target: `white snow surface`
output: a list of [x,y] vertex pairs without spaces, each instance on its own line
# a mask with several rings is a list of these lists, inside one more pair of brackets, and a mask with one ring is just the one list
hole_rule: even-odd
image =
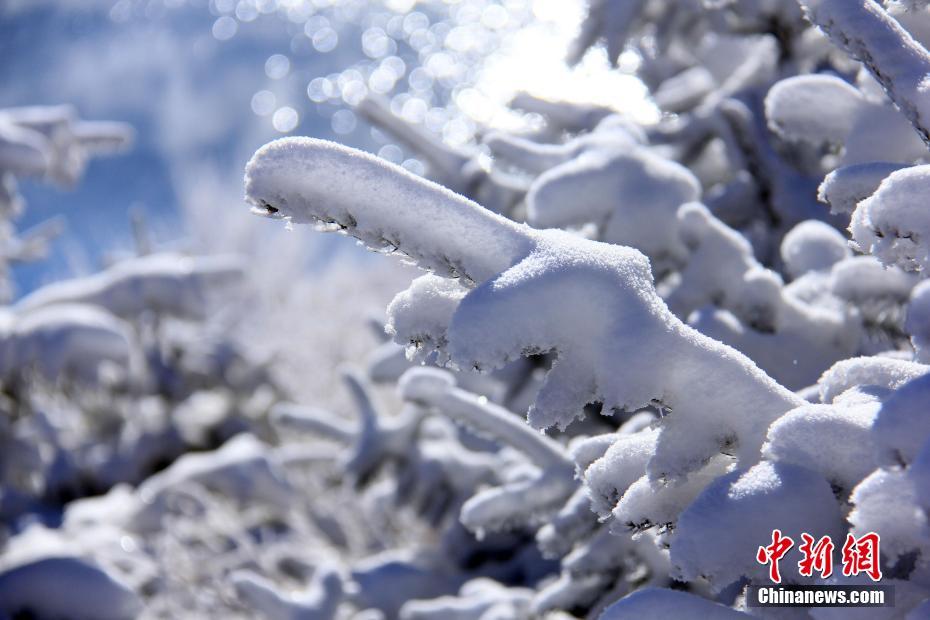
[[[745,552],[770,543],[774,528],[798,542],[802,532],[808,532],[817,539],[828,534],[834,540],[840,540],[844,530],[842,516],[828,482],[813,472],[800,466],[777,462],[763,462],[747,470],[733,472],[717,479],[681,514],[671,545],[671,561],[681,578],[689,580],[704,576],[715,590],[719,590],[743,576],[764,581],[768,579],[768,567],[757,562],[754,554]],[[801,580],[795,563],[781,562],[782,580],[789,582]]]
[[765,116],[771,129],[791,140],[811,142],[815,144],[824,143],[842,144],[853,128],[857,114],[864,100],[858,89],[838,77],[830,75],[800,75],[777,82],[768,92],[765,102]]

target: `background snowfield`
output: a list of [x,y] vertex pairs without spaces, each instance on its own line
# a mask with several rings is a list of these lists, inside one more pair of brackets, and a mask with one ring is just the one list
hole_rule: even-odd
[[[204,618],[470,620],[697,618],[930,618],[930,214],[930,5],[917,0],[0,0],[0,618]],[[895,607],[782,609],[750,607],[746,586],[771,584],[770,567],[756,560],[778,529],[795,543],[779,564],[786,584],[893,584]],[[832,538],[833,574],[800,571],[802,535]],[[857,575],[843,570],[850,551],[865,554],[870,533],[880,535],[880,554]]]

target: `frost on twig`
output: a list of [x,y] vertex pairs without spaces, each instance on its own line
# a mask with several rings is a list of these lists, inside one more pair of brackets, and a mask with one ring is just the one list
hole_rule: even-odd
[[455,280],[428,274],[414,279],[409,288],[397,294],[387,308],[388,321],[385,330],[399,343],[406,344],[407,358],[423,360],[431,353],[438,352],[438,361],[443,362],[447,361],[447,330],[458,305],[469,290]]
[[39,260],[47,256],[51,243],[64,229],[62,218],[53,218],[45,221],[22,233],[16,233],[11,222],[2,220],[3,216],[10,217],[17,215],[21,205],[21,200],[15,193],[15,186],[9,198],[13,202],[8,204],[11,211],[4,214],[2,178],[0,181],[0,302],[7,302],[13,297],[13,287],[9,280],[9,269],[12,264]]
[[[457,509],[485,481],[495,478],[494,467],[498,462],[494,455],[469,450],[453,439],[444,427],[425,428],[424,412],[420,406],[408,405],[395,416],[388,415],[375,403],[371,385],[361,374],[353,370],[345,370],[343,376],[357,410],[358,423],[352,426],[331,413],[291,404],[278,404],[271,411],[272,424],[280,431],[302,431],[342,444],[341,455],[335,459],[349,480],[359,487],[376,488],[380,482],[384,497],[392,496],[395,504],[409,504],[432,525],[441,522],[446,514]],[[319,458],[321,452],[314,450],[312,457]],[[300,459],[299,451],[293,458]]]
[[[454,187],[450,183],[458,184],[462,182],[466,166],[471,159],[468,154],[458,151],[447,146],[442,141],[419,126],[409,123],[391,111],[390,103],[385,97],[369,94],[355,107],[359,114],[373,125],[390,133],[426,160],[437,181],[449,187]],[[459,193],[464,193],[463,189],[458,189]]]
[[825,272],[830,270],[833,265],[851,256],[851,252],[845,237],[833,227],[816,220],[808,220],[797,225],[786,234],[780,247],[780,254],[787,274],[793,278],[798,278],[810,272]]
[[21,233],[16,237],[5,239],[5,246],[1,252],[0,259],[12,262],[23,262],[39,260],[45,258],[48,254],[51,242],[64,231],[64,223],[62,219],[57,217],[45,221]]
[[682,245],[686,248],[679,276],[664,296],[671,310],[681,317],[687,318],[694,310],[711,303],[720,307],[736,311],[741,318],[747,321],[753,319],[748,314],[750,308],[757,300],[748,299],[750,276],[765,269],[755,258],[751,244],[742,234],[726,225],[712,214],[708,208],[699,203],[691,202],[677,209],[676,224]]
[[918,281],[915,274],[905,272],[896,266],[884,267],[877,258],[867,255],[857,255],[836,263],[830,271],[828,287],[832,294],[846,302],[850,308],[859,314],[863,327],[859,353],[872,355],[884,351],[906,348],[907,336],[903,333],[904,309],[911,291]]
[[628,536],[630,532],[639,533],[656,527],[659,532],[673,528],[683,510],[690,505],[707,486],[719,477],[732,470],[733,464],[732,459],[725,455],[718,455],[710,460],[703,468],[689,475],[685,482],[672,482],[650,479],[649,475],[644,475],[627,488],[612,511],[611,531],[617,535]]
[[799,171],[796,167],[781,158],[768,134],[768,129],[761,114],[754,113],[750,106],[734,99],[722,101],[719,107],[720,116],[732,134],[738,151],[742,153],[746,166],[753,174],[767,203],[768,217],[773,225],[785,229],[807,219],[826,219],[826,215],[816,200],[817,179]]
[[[853,530],[858,536],[873,531],[881,537],[883,555],[893,563],[903,560],[905,564],[930,552],[930,523],[927,516],[930,505],[927,500],[927,489],[930,482],[930,442],[926,442],[925,425],[920,421],[922,433],[909,435],[891,427],[894,422],[914,422],[917,416],[909,416],[903,411],[907,406],[918,408],[917,402],[926,402],[928,382],[924,376],[905,386],[904,392],[893,406],[896,410],[881,430],[882,450],[901,458],[905,452],[910,452],[908,462],[900,461],[875,470],[855,489],[850,500],[854,507],[848,518]],[[918,443],[913,439],[918,436],[922,438]]]
[[883,554],[893,563],[903,559],[906,566],[915,556],[919,558],[930,551],[930,524],[927,517],[929,508],[927,490],[930,483],[930,428],[927,423],[926,404],[930,390],[930,374],[924,374],[908,382],[888,396],[881,405],[875,420],[872,433],[878,462],[883,465],[871,473],[852,493],[851,502],[855,506],[848,518],[857,536],[874,531],[881,536]]
[[584,480],[592,502],[592,509],[603,518],[608,517],[620,498],[634,482],[641,478],[650,458],[654,454],[658,437],[658,430],[648,429],[633,433],[619,436],[601,458],[599,458],[584,470]]
[[[872,440],[869,434],[881,403],[857,393],[853,398],[840,399],[831,404],[809,404],[788,412],[769,427],[767,442],[763,451],[768,460],[803,466],[822,475],[833,487],[847,494],[877,466],[872,454]],[[828,436],[836,440],[828,443],[822,442],[822,438]]]
[[864,389],[882,395],[899,388],[911,380],[930,372],[930,366],[909,361],[887,357],[857,357],[841,361],[832,366],[821,378],[818,384],[820,399],[823,403],[831,403],[845,392],[854,388]]
[[930,424],[923,412],[922,407],[930,393],[930,376],[924,374],[906,383],[892,393],[885,399],[875,417],[873,429],[873,439],[880,461],[884,464],[890,466],[911,464],[920,458],[921,451],[930,433]]
[[537,533],[536,540],[540,549],[545,556],[556,558],[566,555],[576,543],[589,535],[598,527],[591,509],[590,500],[584,487],[579,487],[558,512],[552,517],[551,521],[540,528]]

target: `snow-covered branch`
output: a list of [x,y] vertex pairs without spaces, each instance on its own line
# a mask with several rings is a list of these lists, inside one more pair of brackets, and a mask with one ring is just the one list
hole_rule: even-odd
[[[585,404],[600,401],[606,410],[632,410],[657,402],[674,412],[667,419],[649,470],[653,476],[679,476],[695,469],[719,450],[735,450],[748,464],[756,460],[763,438],[762,427],[799,402],[742,355],[688,328],[670,313],[653,288],[649,263],[637,250],[592,242],[555,230],[537,231],[511,223],[441,188],[362,153],[328,143],[305,139],[284,139],[259,149],[246,170],[246,193],[259,213],[293,221],[334,220],[343,222],[351,233],[376,246],[388,226],[399,250],[416,259],[422,268],[441,268],[440,255],[454,256],[461,267],[444,275],[467,275],[480,286],[466,294],[452,316],[446,337],[451,360],[463,368],[494,368],[528,353],[555,351],[558,356],[528,415],[534,427],[564,426],[581,415]],[[634,367],[616,367],[626,352],[644,348],[652,353]],[[336,179],[358,179],[351,194]],[[463,247],[464,238],[480,236],[479,243]],[[723,414],[742,410],[741,402],[753,416]],[[382,196],[397,197],[386,203]]]
[[930,106],[927,102],[927,77],[930,73],[930,53],[918,42],[876,0],[799,0],[809,19],[825,31],[836,45],[845,50],[853,57],[861,61],[913,126],[926,143],[930,146]]
[[246,196],[258,214],[295,223],[321,223],[356,237],[374,250],[403,253],[424,268],[472,283],[481,282],[498,273],[527,253],[531,245],[529,229],[487,211],[460,195],[370,155],[329,142],[305,138],[285,138],[268,144],[257,152],[246,167]]

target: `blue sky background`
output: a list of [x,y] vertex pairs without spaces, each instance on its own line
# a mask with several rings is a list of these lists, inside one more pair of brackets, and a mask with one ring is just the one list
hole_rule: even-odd
[[[67,230],[47,260],[15,268],[14,276],[20,295],[48,281],[95,271],[111,256],[132,251],[129,211],[142,212],[157,242],[180,244],[197,251],[250,251],[241,238],[281,226],[246,215],[241,195],[243,167],[257,147],[285,132],[337,140],[382,155],[398,163],[413,157],[350,113],[346,103],[368,87],[390,98],[394,112],[457,145],[466,144],[482,126],[518,131],[537,121],[507,106],[514,93],[524,91],[549,99],[571,99],[613,107],[645,120],[652,116],[642,83],[634,77],[636,58],[623,54],[620,71],[612,70],[602,49],[592,50],[577,67],[565,66],[564,56],[584,11],[579,0],[171,0],[0,0],[0,107],[72,103],[85,119],[126,121],[136,127],[137,141],[128,153],[92,161],[82,182],[68,192],[27,178],[20,185],[28,206],[17,226],[22,231],[55,215],[65,218]],[[343,256],[363,261],[364,252],[339,239],[306,230],[295,232],[313,268]],[[300,116],[296,127],[275,129],[272,115],[253,110],[253,95],[273,93],[273,110],[291,109]],[[271,57],[286,57],[289,68],[282,76],[265,68]],[[308,97],[308,83],[327,81],[329,97]],[[331,28],[339,37],[336,45],[319,45],[315,34]],[[239,237],[239,243],[223,245],[224,237]],[[384,73],[395,75],[384,86]]]
[[[256,116],[250,107],[253,93],[271,87],[277,92],[279,105],[288,104],[301,112],[301,122],[293,133],[335,139],[329,118],[337,105],[310,103],[304,88],[311,78],[343,69],[364,58],[359,45],[343,44],[328,54],[317,53],[310,45],[290,47],[298,28],[278,14],[264,15],[240,28],[232,40],[218,41],[210,31],[218,16],[205,1],[169,8],[158,2],[128,4],[128,14],[113,20],[112,2],[102,0],[6,3],[0,4],[0,106],[73,103],[83,118],[127,121],[135,127],[138,137],[132,149],[120,155],[93,160],[81,184],[67,191],[28,178],[20,183],[28,208],[16,224],[21,231],[53,216],[65,217],[67,229],[48,260],[16,268],[15,275],[20,294],[48,280],[96,269],[108,253],[131,250],[130,208],[142,211],[156,238],[167,242],[185,234],[181,203],[203,175],[229,190],[213,200],[229,202],[228,209],[246,209],[239,198],[243,166],[255,148],[278,135],[269,118]],[[293,67],[286,79],[273,82],[265,75],[265,61],[271,54],[287,54]],[[338,136],[341,141],[369,149],[376,147],[367,128],[360,126],[351,134]],[[358,25],[341,24],[343,42],[359,40]]]

